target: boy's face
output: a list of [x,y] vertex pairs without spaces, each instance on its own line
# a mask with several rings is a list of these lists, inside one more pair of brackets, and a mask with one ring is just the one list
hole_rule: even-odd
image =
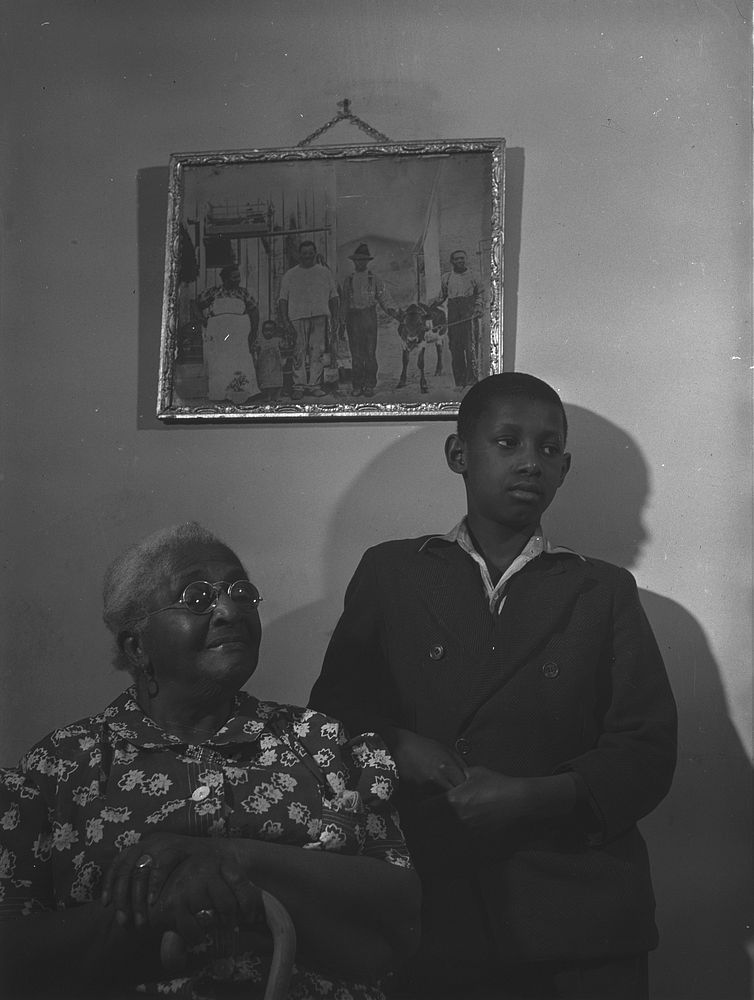
[[464,476],[469,515],[517,531],[536,528],[544,511],[548,508],[570,467],[570,455],[564,451],[564,430],[561,412],[556,405],[522,396],[514,396],[491,401],[466,440],[452,434],[446,443],[446,455],[449,468]]

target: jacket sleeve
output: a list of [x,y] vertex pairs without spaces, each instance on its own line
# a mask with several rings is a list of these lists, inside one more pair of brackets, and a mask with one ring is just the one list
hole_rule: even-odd
[[596,846],[621,834],[654,809],[668,792],[675,768],[677,748],[677,716],[675,703],[659,648],[640,602],[635,581],[628,571],[620,569],[614,593],[611,642],[605,666],[598,679],[598,733],[592,749],[560,765],[558,771],[573,771],[586,785],[592,810],[597,822],[589,840]]
[[341,720],[351,735],[366,732],[381,732],[383,727],[395,724],[394,698],[388,672],[379,588],[376,581],[375,554],[370,548],[363,556],[346,590],[344,608],[326,651],[321,673],[312,690],[309,701],[310,707]]

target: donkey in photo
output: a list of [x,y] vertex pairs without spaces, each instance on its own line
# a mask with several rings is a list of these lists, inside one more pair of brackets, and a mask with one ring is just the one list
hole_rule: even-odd
[[420,391],[425,394],[429,391],[425,373],[425,352],[428,344],[435,344],[437,358],[434,375],[439,375],[443,372],[442,345],[442,338],[447,326],[446,316],[438,306],[428,306],[422,303],[413,303],[398,312],[398,333],[403,343],[402,358],[402,369],[397,388],[405,387],[408,366],[411,355],[416,350],[416,361],[419,378]]

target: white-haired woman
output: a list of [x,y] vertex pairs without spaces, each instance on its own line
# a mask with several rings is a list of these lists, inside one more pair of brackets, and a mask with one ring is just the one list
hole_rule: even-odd
[[370,735],[348,741],[339,722],[310,710],[258,700],[240,690],[256,669],[261,635],[258,592],[234,552],[199,525],[187,524],[155,533],[125,553],[111,565],[104,583],[104,620],[116,639],[116,664],[131,672],[133,684],[101,713],[54,732],[25,755],[18,769],[4,771],[0,783],[0,894],[7,995],[95,996],[131,996],[131,990],[180,997],[261,997],[272,951],[259,894],[264,890],[283,903],[297,929],[298,951],[288,997],[380,998],[379,979],[405,959],[418,942],[418,889],[392,803],[396,769],[380,740]]

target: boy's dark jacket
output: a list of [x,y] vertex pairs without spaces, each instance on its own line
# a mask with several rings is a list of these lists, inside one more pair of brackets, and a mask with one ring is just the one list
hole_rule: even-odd
[[573,770],[588,787],[591,806],[581,817],[522,827],[503,837],[470,840],[430,791],[422,801],[415,789],[403,788],[402,819],[424,886],[422,961],[439,970],[454,952],[478,961],[491,954],[504,961],[563,960],[637,953],[657,946],[654,903],[645,844],[634,824],[659,803],[669,789],[676,756],[676,709],[659,650],[641,606],[632,574],[611,564],[566,553],[542,554],[511,578],[502,614],[491,616],[476,563],[456,544],[435,536],[384,543],[366,551],[348,588],[343,613],[330,642],[321,675],[312,690],[311,705],[343,720],[354,733],[397,725],[459,749],[468,765],[483,765],[510,776],[541,776]]

